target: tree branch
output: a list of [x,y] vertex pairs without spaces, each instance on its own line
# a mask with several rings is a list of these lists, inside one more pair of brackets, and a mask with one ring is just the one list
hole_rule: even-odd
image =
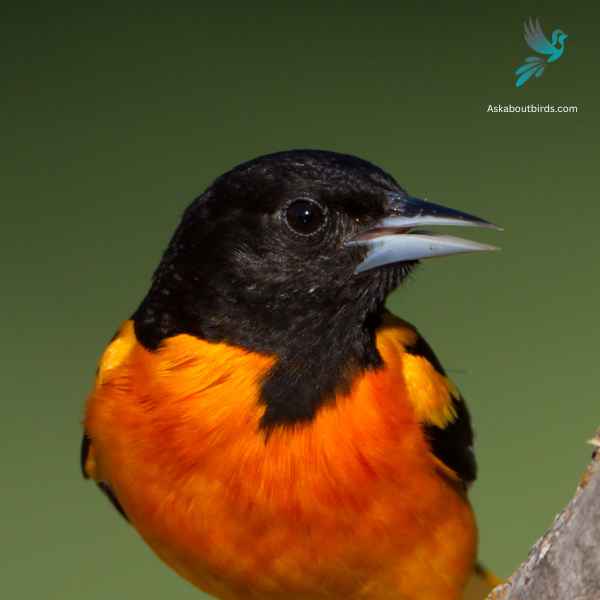
[[590,443],[595,446],[591,462],[583,476],[574,496],[564,510],[557,515],[551,528],[532,548],[527,559],[504,585],[496,587],[490,594],[486,600],[600,600],[600,428]]

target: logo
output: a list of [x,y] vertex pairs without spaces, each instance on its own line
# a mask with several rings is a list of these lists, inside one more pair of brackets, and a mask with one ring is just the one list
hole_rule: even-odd
[[522,65],[516,69],[515,74],[517,77],[515,84],[517,88],[521,87],[534,76],[539,79],[549,64],[558,61],[563,54],[565,49],[565,41],[568,37],[566,33],[559,29],[555,29],[552,33],[551,42],[547,39],[542,30],[538,18],[534,23],[531,17],[529,21],[524,23],[524,38],[530,48],[540,55],[527,57]]

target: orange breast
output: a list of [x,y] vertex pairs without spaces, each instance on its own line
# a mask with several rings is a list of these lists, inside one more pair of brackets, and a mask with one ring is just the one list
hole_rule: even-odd
[[131,322],[127,322],[102,359],[95,390],[89,398],[85,426],[94,446],[94,477],[108,482],[137,530],[164,561],[200,588],[222,599],[361,599],[456,600],[471,571],[476,551],[476,532],[471,510],[459,483],[429,452],[409,389],[416,384],[412,374],[408,385],[403,373],[404,345],[411,332],[388,327],[380,332],[377,344],[387,367],[357,378],[349,394],[340,396],[320,410],[312,423],[274,430],[266,439],[258,425],[264,409],[259,400],[260,383],[275,359],[221,344],[212,344],[183,334],[169,339],[155,352],[146,351],[135,339]]

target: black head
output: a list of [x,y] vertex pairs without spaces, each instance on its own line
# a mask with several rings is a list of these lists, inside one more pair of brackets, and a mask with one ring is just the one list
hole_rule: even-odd
[[154,276],[152,287],[134,317],[136,333],[142,344],[154,350],[164,338],[184,332],[211,341],[221,341],[278,357],[276,365],[263,384],[263,399],[266,404],[265,427],[311,419],[318,407],[348,385],[357,371],[378,367],[382,362],[374,344],[374,332],[381,319],[386,297],[415,265],[415,259],[378,261],[376,267],[357,272],[371,251],[373,240],[388,237],[383,233],[405,234],[409,228],[390,225],[392,219],[415,217],[414,202],[390,175],[368,162],[352,156],[313,150],[300,150],[271,154],[243,164],[218,178],[209,189],[189,206]]

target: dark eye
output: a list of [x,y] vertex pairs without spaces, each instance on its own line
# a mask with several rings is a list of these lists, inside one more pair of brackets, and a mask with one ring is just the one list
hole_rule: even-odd
[[309,235],[318,231],[322,226],[325,220],[325,212],[321,206],[315,201],[307,199],[299,199],[290,203],[285,210],[285,218],[289,227],[296,232],[303,235]]

